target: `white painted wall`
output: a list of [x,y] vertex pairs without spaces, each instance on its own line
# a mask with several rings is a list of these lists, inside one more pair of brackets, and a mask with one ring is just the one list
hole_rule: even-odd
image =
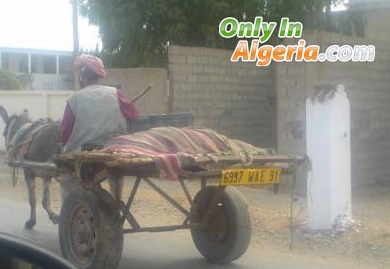
[[350,110],[349,101],[344,90],[344,85],[337,85],[335,90],[334,96],[323,101],[317,99],[308,98],[306,102],[307,144],[307,154],[311,162],[311,171],[309,171],[307,185],[307,197],[309,220],[309,225],[311,229],[331,229],[336,217],[341,216],[347,218],[351,218],[351,172],[350,149]]
[[[73,92],[74,91],[36,91],[38,90],[30,91],[22,91],[0,91],[0,103],[7,111],[9,115],[21,113],[25,108],[28,109],[30,117],[33,120],[44,117],[49,117],[55,120],[61,120],[66,103],[66,101]],[[4,137],[0,134],[0,152],[5,150],[4,144],[5,145]],[[2,134],[5,127],[4,123],[0,118],[0,130]]]

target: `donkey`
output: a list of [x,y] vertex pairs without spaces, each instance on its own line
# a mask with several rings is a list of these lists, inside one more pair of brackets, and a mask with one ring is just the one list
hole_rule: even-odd
[[[60,123],[49,120],[37,121],[30,124],[40,127],[36,128],[27,128],[22,136],[26,136],[31,135],[28,145],[20,158],[30,161],[43,163],[49,161],[54,154],[59,153],[61,149],[60,144]],[[57,224],[60,216],[52,211],[50,201],[50,190],[49,185],[53,177],[57,175],[51,171],[45,171],[45,169],[36,169],[27,167],[23,167],[24,177],[28,190],[30,209],[30,218],[26,221],[25,226],[26,229],[32,229],[36,223],[36,205],[35,182],[35,177],[41,177],[43,180],[43,195],[42,204],[48,215],[50,220],[55,224]],[[4,107],[0,105],[0,114],[6,126],[3,134],[5,138],[6,148],[8,148],[21,127],[30,122],[28,115],[28,111],[25,109],[21,115],[16,115],[16,114],[9,116]],[[34,135],[27,134],[33,130],[34,130]],[[11,150],[15,153],[17,148]]]
[[[60,123],[47,120],[45,121],[36,121],[30,124],[34,126],[40,125],[38,129],[32,128],[28,128],[26,132],[34,132],[28,144],[27,150],[23,154],[22,158],[29,161],[42,163],[49,162],[54,154],[61,153],[61,138]],[[59,179],[58,173],[48,170],[35,168],[23,167],[24,176],[28,189],[30,209],[30,219],[25,224],[25,229],[32,229],[36,223],[36,205],[35,182],[35,177],[41,177],[43,180],[43,192],[42,205],[48,214],[49,218],[54,224],[58,224],[59,220],[58,214],[54,213],[51,208],[50,194],[50,190],[49,186],[52,178],[58,179],[62,193],[67,193],[77,186],[73,184],[67,185]],[[21,115],[13,115],[9,116],[6,110],[0,104],[0,114],[6,126],[3,134],[5,138],[6,148],[13,140],[13,139],[26,123],[31,123],[26,108]],[[123,187],[123,176],[113,175],[109,175],[108,180],[110,193],[117,202],[121,199]]]

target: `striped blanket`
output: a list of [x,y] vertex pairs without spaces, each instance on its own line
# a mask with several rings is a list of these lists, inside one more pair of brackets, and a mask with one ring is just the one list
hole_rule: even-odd
[[6,144],[6,156],[7,160],[18,159],[23,159],[28,150],[31,142],[35,135],[47,124],[48,120],[46,119],[40,119],[33,122],[29,122],[22,125],[17,131],[10,141]]
[[244,142],[230,139],[210,129],[202,127],[185,127],[181,128],[171,127],[157,127],[149,130],[121,136],[110,139],[101,151],[108,153],[120,153],[133,154],[137,156],[146,156],[151,157],[155,160],[156,166],[161,178],[168,178],[173,180],[177,180],[179,171],[186,165],[193,163],[195,157],[205,155],[238,155],[243,157],[253,154],[268,155],[268,151],[265,149],[258,148]]

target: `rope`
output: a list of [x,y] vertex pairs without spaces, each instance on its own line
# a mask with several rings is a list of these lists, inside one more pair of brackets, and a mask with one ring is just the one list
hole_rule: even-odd
[[11,168],[10,166],[10,173],[12,177],[13,187],[15,187],[17,183],[19,176],[19,168],[15,167],[13,167]]

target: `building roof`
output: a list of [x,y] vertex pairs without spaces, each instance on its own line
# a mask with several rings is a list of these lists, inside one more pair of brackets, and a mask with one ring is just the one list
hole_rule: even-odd
[[20,53],[30,53],[35,54],[54,55],[59,55],[72,56],[73,54],[73,52],[72,51],[68,51],[50,50],[34,49],[26,48],[6,47],[0,47],[0,52]]

